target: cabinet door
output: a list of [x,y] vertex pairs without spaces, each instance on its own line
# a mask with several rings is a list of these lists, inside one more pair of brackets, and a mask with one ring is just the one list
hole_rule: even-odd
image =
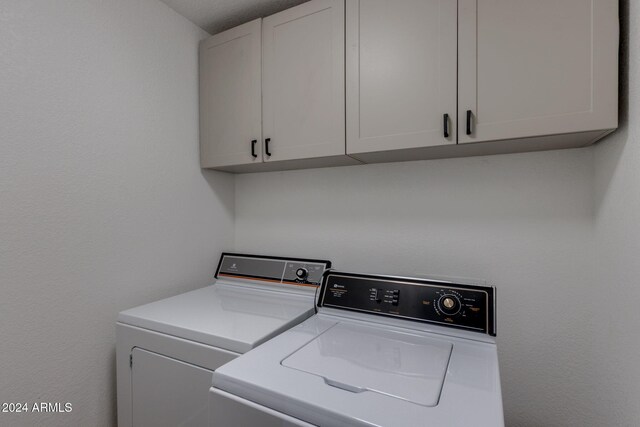
[[[351,154],[452,144],[456,142],[456,109],[457,2],[450,0],[346,0],[347,144],[347,153]],[[448,133],[445,137],[445,121]]]
[[265,139],[265,161],[301,159],[345,154],[344,77],[344,0],[313,0],[263,19],[263,135]]
[[[618,0],[459,0],[459,142],[463,143],[527,137],[614,128],[617,124]],[[469,117],[469,129],[467,129],[467,113]]]
[[213,36],[200,44],[200,133],[201,167],[216,167],[248,164],[262,161],[261,142],[261,20],[259,19]]

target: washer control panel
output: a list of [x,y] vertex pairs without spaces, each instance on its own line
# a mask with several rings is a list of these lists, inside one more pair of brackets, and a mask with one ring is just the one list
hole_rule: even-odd
[[495,288],[490,286],[482,286],[450,282],[411,278],[368,275],[331,271],[325,275],[322,284],[321,297],[317,305],[321,306],[369,313],[431,323],[479,332],[495,336]]

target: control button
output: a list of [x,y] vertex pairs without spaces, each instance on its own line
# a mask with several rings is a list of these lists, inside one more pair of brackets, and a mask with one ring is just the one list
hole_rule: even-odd
[[397,290],[392,290],[392,305],[397,306],[399,302],[399,295],[400,291],[396,289]]
[[449,297],[448,297],[443,300],[443,305],[448,309],[452,309],[455,305],[455,303],[453,299]]
[[308,270],[305,268],[298,268],[296,271],[296,275],[297,279],[302,280],[306,279],[308,276]]

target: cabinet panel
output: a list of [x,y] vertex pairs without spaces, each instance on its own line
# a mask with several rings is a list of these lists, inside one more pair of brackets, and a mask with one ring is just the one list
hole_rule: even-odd
[[314,0],[263,19],[263,135],[270,140],[264,157],[265,161],[313,158],[345,154],[344,77],[344,0]]
[[[615,128],[617,124],[618,6],[617,0],[548,0],[540,1],[520,0],[459,0],[459,143],[528,137]],[[471,134],[467,136],[467,111],[472,111],[469,118]]]
[[[259,19],[213,36],[200,44],[200,129],[201,167],[211,167],[242,165],[262,161],[261,140],[261,20]],[[255,147],[256,157],[252,156],[252,140],[256,140]]]
[[[450,0],[406,0],[401,2],[388,0],[347,0],[346,9],[347,139],[347,154],[423,147],[456,143],[456,119],[457,3]],[[445,137],[444,114],[448,114],[448,137]]]

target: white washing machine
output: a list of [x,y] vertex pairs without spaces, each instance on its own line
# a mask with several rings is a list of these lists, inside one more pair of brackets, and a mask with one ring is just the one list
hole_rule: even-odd
[[117,388],[118,422],[119,427],[204,426],[209,424],[208,395],[214,370],[304,320],[314,313],[315,294],[323,273],[331,264],[327,261],[222,253],[217,270],[215,283],[207,287],[121,312],[117,324]]
[[504,425],[497,351],[495,340],[495,288],[487,286],[410,278],[358,274],[329,271],[325,275],[319,297],[317,314],[254,350],[225,365],[214,373],[210,407],[212,426],[256,426],[267,427],[300,426],[373,426],[402,427],[430,426],[499,427]]

